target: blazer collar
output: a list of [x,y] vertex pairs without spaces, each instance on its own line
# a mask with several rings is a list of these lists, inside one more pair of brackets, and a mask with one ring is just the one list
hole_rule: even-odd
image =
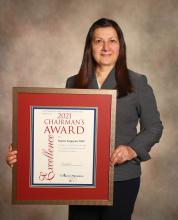
[[[101,87],[101,89],[115,89],[115,88],[117,84],[116,80],[115,79],[115,67],[108,75],[106,79]],[[90,83],[89,84],[88,88],[91,89],[99,89],[96,77],[96,74],[94,73]]]

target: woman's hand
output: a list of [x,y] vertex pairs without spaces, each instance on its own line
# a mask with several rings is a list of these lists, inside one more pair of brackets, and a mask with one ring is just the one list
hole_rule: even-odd
[[11,167],[13,167],[14,163],[18,162],[17,161],[17,150],[12,151],[14,150],[12,150],[12,145],[9,145],[9,149],[7,153],[6,160],[7,164]]
[[121,164],[129,160],[131,160],[137,156],[136,152],[129,146],[123,145],[119,145],[113,152],[111,156],[111,165],[120,164]]

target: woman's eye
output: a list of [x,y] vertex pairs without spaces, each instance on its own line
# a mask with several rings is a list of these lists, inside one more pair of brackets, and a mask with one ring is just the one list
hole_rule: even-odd
[[117,40],[113,39],[109,40],[112,42],[110,43],[117,43]]
[[102,40],[99,39],[94,41],[96,42],[94,43],[98,44],[102,43]]

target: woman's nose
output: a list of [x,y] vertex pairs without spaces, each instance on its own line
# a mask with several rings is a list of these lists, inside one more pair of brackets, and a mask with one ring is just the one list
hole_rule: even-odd
[[108,50],[109,49],[109,45],[108,42],[103,42],[103,50]]

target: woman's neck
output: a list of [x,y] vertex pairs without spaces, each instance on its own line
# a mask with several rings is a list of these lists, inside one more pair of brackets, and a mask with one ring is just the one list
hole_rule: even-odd
[[98,77],[102,77],[103,78],[107,77],[107,76],[111,71],[113,68],[113,66],[97,66],[96,69],[96,76]]

